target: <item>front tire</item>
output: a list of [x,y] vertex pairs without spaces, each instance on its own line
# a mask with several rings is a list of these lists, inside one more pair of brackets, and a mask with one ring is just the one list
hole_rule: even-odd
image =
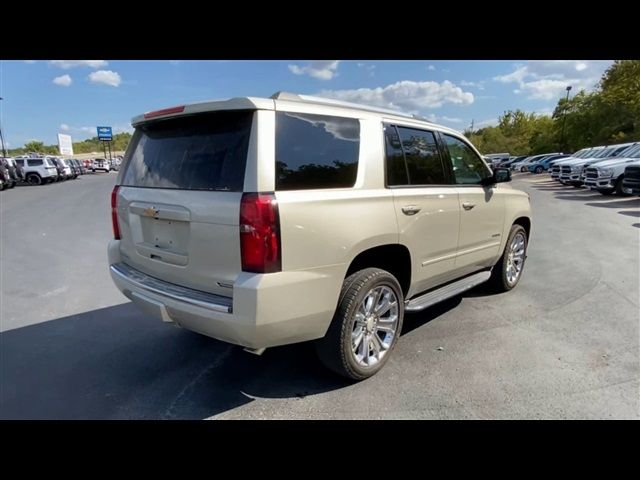
[[535,173],[538,174],[542,173],[543,169],[543,167],[539,166],[538,165],[535,169]]
[[316,350],[321,361],[331,370],[352,380],[362,380],[371,376],[381,370],[388,360],[402,329],[404,310],[404,299],[402,290],[396,278],[388,272],[377,268],[367,268],[352,274],[344,280],[335,314],[325,337],[316,341]]
[[528,240],[526,230],[520,224],[514,224],[511,228],[504,251],[499,261],[493,268],[489,282],[495,292],[505,292],[514,288],[518,283],[522,275],[522,272],[526,258],[526,252],[528,244]]

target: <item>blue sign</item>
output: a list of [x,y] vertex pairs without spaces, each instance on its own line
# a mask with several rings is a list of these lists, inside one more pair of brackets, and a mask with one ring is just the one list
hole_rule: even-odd
[[97,129],[98,139],[102,141],[112,141],[112,127],[108,126],[98,126]]

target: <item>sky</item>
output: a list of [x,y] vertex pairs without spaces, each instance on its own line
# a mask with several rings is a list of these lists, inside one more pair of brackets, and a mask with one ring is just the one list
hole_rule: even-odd
[[130,119],[143,112],[186,103],[240,96],[268,97],[279,90],[328,97],[391,108],[423,116],[434,122],[462,131],[473,123],[475,128],[496,124],[503,111],[516,108],[540,114],[551,114],[558,100],[566,94],[565,86],[572,85],[571,95],[582,89],[593,90],[611,61],[556,60],[552,61],[340,61],[336,60],[318,61],[193,61],[77,60],[0,61],[0,125],[8,148],[16,148],[31,140],[57,144],[57,133],[70,134],[75,142],[96,136],[96,125],[111,125],[115,132],[131,131]]

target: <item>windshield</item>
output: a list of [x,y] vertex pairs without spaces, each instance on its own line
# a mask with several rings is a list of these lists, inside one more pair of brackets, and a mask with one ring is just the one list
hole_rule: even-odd
[[631,158],[640,158],[640,144],[627,148],[620,156],[620,157]]

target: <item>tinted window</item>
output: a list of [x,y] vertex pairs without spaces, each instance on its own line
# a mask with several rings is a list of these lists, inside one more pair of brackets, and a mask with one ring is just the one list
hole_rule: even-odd
[[24,160],[20,159],[19,159],[15,161],[17,162],[16,163],[21,166],[24,167]]
[[358,119],[284,112],[276,112],[276,190],[297,190],[353,187],[356,181],[360,139],[360,125]]
[[391,125],[385,126],[386,152],[387,162],[386,166],[387,176],[387,185],[392,186],[405,185],[409,185],[408,177],[408,173],[401,144],[399,135],[395,126]]
[[28,160],[28,165],[31,166],[42,166],[43,164],[43,160],[41,159],[37,159],[33,160]]
[[450,135],[442,134],[442,136],[449,152],[456,184],[478,184],[482,179],[490,176],[491,174],[486,166],[479,156],[466,143],[459,139]]
[[[224,111],[181,117],[151,123],[137,127],[125,156],[126,168],[123,178],[123,185],[130,186],[195,190],[241,191],[243,187],[247,153],[253,113],[248,111]],[[104,162],[104,159],[96,159],[96,163]]]
[[409,181],[410,185],[437,185],[446,184],[444,170],[433,132],[404,127],[398,127],[398,129],[408,171]]

